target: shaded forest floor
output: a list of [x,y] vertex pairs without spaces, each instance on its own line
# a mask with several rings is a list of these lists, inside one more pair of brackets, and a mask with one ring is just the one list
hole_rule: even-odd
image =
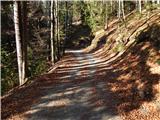
[[[110,28],[101,35],[97,37],[99,41],[107,35],[107,40],[106,44],[96,41],[98,46],[102,47],[89,47],[83,50],[66,51],[66,54],[61,61],[57,64],[57,68],[44,75],[38,77],[30,83],[20,87],[18,87],[2,97],[2,119],[50,119],[58,120],[59,119],[82,120],[122,120],[120,119],[129,120],[160,120],[160,67],[159,63],[160,59],[160,53],[159,48],[155,45],[156,41],[150,40],[152,38],[141,36],[143,32],[139,30],[145,29],[145,33],[151,30],[144,28],[148,28],[144,19],[137,20],[135,19],[131,20],[129,25],[127,26],[128,34],[123,39],[123,44],[117,48],[116,40],[120,38],[119,34],[120,30],[114,30],[118,27],[116,24],[112,24]],[[147,20],[147,24],[151,26],[159,24],[159,14],[156,13]],[[135,42],[133,38],[139,39],[139,42]]]

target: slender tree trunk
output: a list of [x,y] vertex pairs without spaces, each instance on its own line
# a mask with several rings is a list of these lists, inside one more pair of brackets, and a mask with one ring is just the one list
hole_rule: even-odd
[[68,36],[68,1],[65,1],[65,37],[63,45],[63,54],[65,54],[65,47]]
[[122,10],[123,20],[125,20],[125,16],[124,9],[124,0],[121,0]]
[[73,22],[73,11],[74,9],[71,5],[70,17],[69,24],[69,26],[70,28]]
[[22,74],[22,78],[24,81],[27,76],[27,44],[28,36],[28,32],[27,25],[28,27],[27,14],[27,3],[28,2],[24,1],[22,3],[22,9],[23,7],[22,12],[22,21],[23,31],[22,46],[22,52],[23,56],[22,59],[23,57],[22,67],[23,69]]
[[58,17],[59,13],[59,4],[58,0],[56,0],[57,5],[56,5],[57,19],[56,18],[57,22],[57,55],[58,61],[60,58],[60,42],[59,29],[59,15]]
[[54,14],[55,16],[54,9],[55,5],[54,7],[54,1],[51,1],[51,60],[52,64],[54,64],[56,60],[55,57],[55,36],[54,38],[55,34],[55,19],[54,16],[55,18]]
[[106,11],[105,24],[105,30],[109,29],[108,28],[108,6],[109,8],[107,0],[105,4]]
[[57,53],[58,50],[56,49],[57,47],[56,48],[57,45],[57,37],[58,39],[57,34],[58,36],[57,29],[57,25],[58,27],[57,23],[58,25],[57,20],[58,22],[57,18],[58,20],[57,7],[57,0],[55,0],[54,3],[54,38],[55,44],[54,45],[55,55],[54,53],[55,57],[55,62],[56,62],[58,57],[57,56],[58,51]]
[[110,0],[111,8],[111,14],[113,11],[113,2],[114,1]]
[[19,84],[22,85],[24,81],[22,78],[22,70],[23,72],[22,67],[22,41],[20,29],[20,16],[19,12],[21,8],[20,2],[16,1],[14,3],[14,18],[15,32],[16,45],[17,55],[18,68],[19,78]]
[[118,0],[118,19],[120,19],[121,15],[121,4],[120,0]]
[[141,4],[141,0],[139,0],[139,10],[140,14],[142,11]]
[[[47,61],[51,61],[52,63],[52,60],[51,55],[52,57],[51,50],[52,52],[51,47],[51,32],[50,33],[50,37],[47,41]],[[48,15],[50,18],[50,19],[47,23],[47,26],[50,27],[50,31],[51,30],[51,1],[48,1],[46,6],[47,7],[45,8],[50,7],[50,9],[46,9],[48,10]]]
[[[58,17],[58,29],[59,27],[58,31],[59,35],[58,33],[59,43],[59,51],[60,59],[63,55],[63,51],[62,46],[63,48],[62,44],[63,40],[62,42],[60,31],[61,31],[60,28],[60,17]],[[62,2],[59,2],[58,7],[58,16],[60,16],[60,7],[62,4]]]

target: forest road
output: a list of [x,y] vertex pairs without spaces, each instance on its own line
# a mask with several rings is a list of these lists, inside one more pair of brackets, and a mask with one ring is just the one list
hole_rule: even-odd
[[[112,104],[116,104],[111,102],[110,99],[110,93],[106,93],[104,94],[105,89],[105,85],[104,81],[99,78],[96,77],[97,64],[96,64],[98,60],[92,54],[88,54],[84,53],[81,51],[70,51],[74,58],[71,65],[65,69],[65,71],[61,72],[64,68],[58,69],[57,70],[61,75],[56,77],[61,81],[67,81],[67,82],[53,86],[49,86],[43,91],[43,95],[36,104],[32,105],[32,106],[29,111],[27,111],[24,115],[24,119],[35,120],[90,120],[121,120],[120,116],[112,109]],[[106,102],[110,103],[110,105],[105,104]]]

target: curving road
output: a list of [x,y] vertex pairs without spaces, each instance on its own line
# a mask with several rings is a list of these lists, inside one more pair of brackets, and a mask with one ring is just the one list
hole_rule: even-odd
[[[105,80],[96,76],[96,71],[99,60],[94,55],[90,54],[83,53],[82,51],[67,51],[68,54],[72,54],[72,61],[69,62],[67,67],[61,65],[61,67],[57,68],[55,72],[59,74],[60,75],[56,77],[60,81],[62,81],[62,83],[55,86],[48,86],[46,90],[44,87],[43,94],[43,95],[36,104],[33,105],[30,110],[26,112],[23,116],[25,118],[31,120],[121,120],[121,119],[114,107],[115,107],[116,101],[112,100],[111,94],[104,92],[107,90]],[[64,83],[65,80],[65,85]]]

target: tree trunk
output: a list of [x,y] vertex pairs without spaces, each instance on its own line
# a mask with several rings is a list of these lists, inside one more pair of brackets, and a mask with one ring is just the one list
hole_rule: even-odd
[[55,55],[54,53],[55,57],[55,62],[56,62],[58,58],[57,54],[58,54],[57,44],[57,40],[58,36],[57,30],[58,24],[57,26],[58,22],[57,24],[58,19],[57,21],[58,17],[57,10],[57,0],[55,0],[54,3],[54,38],[55,44],[54,45]]
[[142,12],[141,5],[141,0],[139,0],[139,12],[141,13]]
[[55,34],[55,18],[54,14],[55,16],[54,10],[55,6],[54,5],[54,1],[51,1],[51,60],[52,64],[54,64],[56,60],[55,57],[55,36],[54,38]]
[[56,5],[56,6],[57,20],[56,18],[57,22],[57,57],[59,61],[60,58],[60,42],[59,29],[59,15],[58,17],[59,13],[59,4],[58,0],[55,0],[57,4]]
[[108,6],[109,8],[107,0],[105,4],[106,9],[106,13],[105,22],[105,30],[109,29],[108,28]]
[[118,0],[118,19],[120,19],[121,15],[121,4],[120,0]]
[[122,10],[123,20],[125,20],[125,16],[124,9],[124,0],[121,0]]
[[65,36],[63,46],[63,54],[65,54],[65,47],[68,36],[68,32],[67,34],[68,30],[68,1],[65,1]]
[[113,2],[114,1],[110,0],[111,8],[111,14],[113,11]]
[[27,14],[27,3],[28,2],[24,1],[22,3],[22,9],[23,7],[22,12],[22,21],[23,31],[22,46],[22,53],[23,57],[21,58],[23,58],[22,63],[22,70],[23,68],[22,75],[22,79],[24,79],[24,81],[27,76],[27,44],[28,36],[28,32],[27,25],[28,27]]
[[20,27],[20,21],[21,23],[20,19],[20,15],[19,13],[21,12],[19,12],[21,8],[20,2],[16,1],[14,3],[14,18],[15,32],[16,45],[17,55],[18,68],[19,78],[19,83],[21,86],[24,82],[24,79],[22,79],[22,70],[23,72],[22,67],[22,59],[23,61],[22,56],[23,58],[22,53],[22,41],[21,34],[20,30],[21,32]]

